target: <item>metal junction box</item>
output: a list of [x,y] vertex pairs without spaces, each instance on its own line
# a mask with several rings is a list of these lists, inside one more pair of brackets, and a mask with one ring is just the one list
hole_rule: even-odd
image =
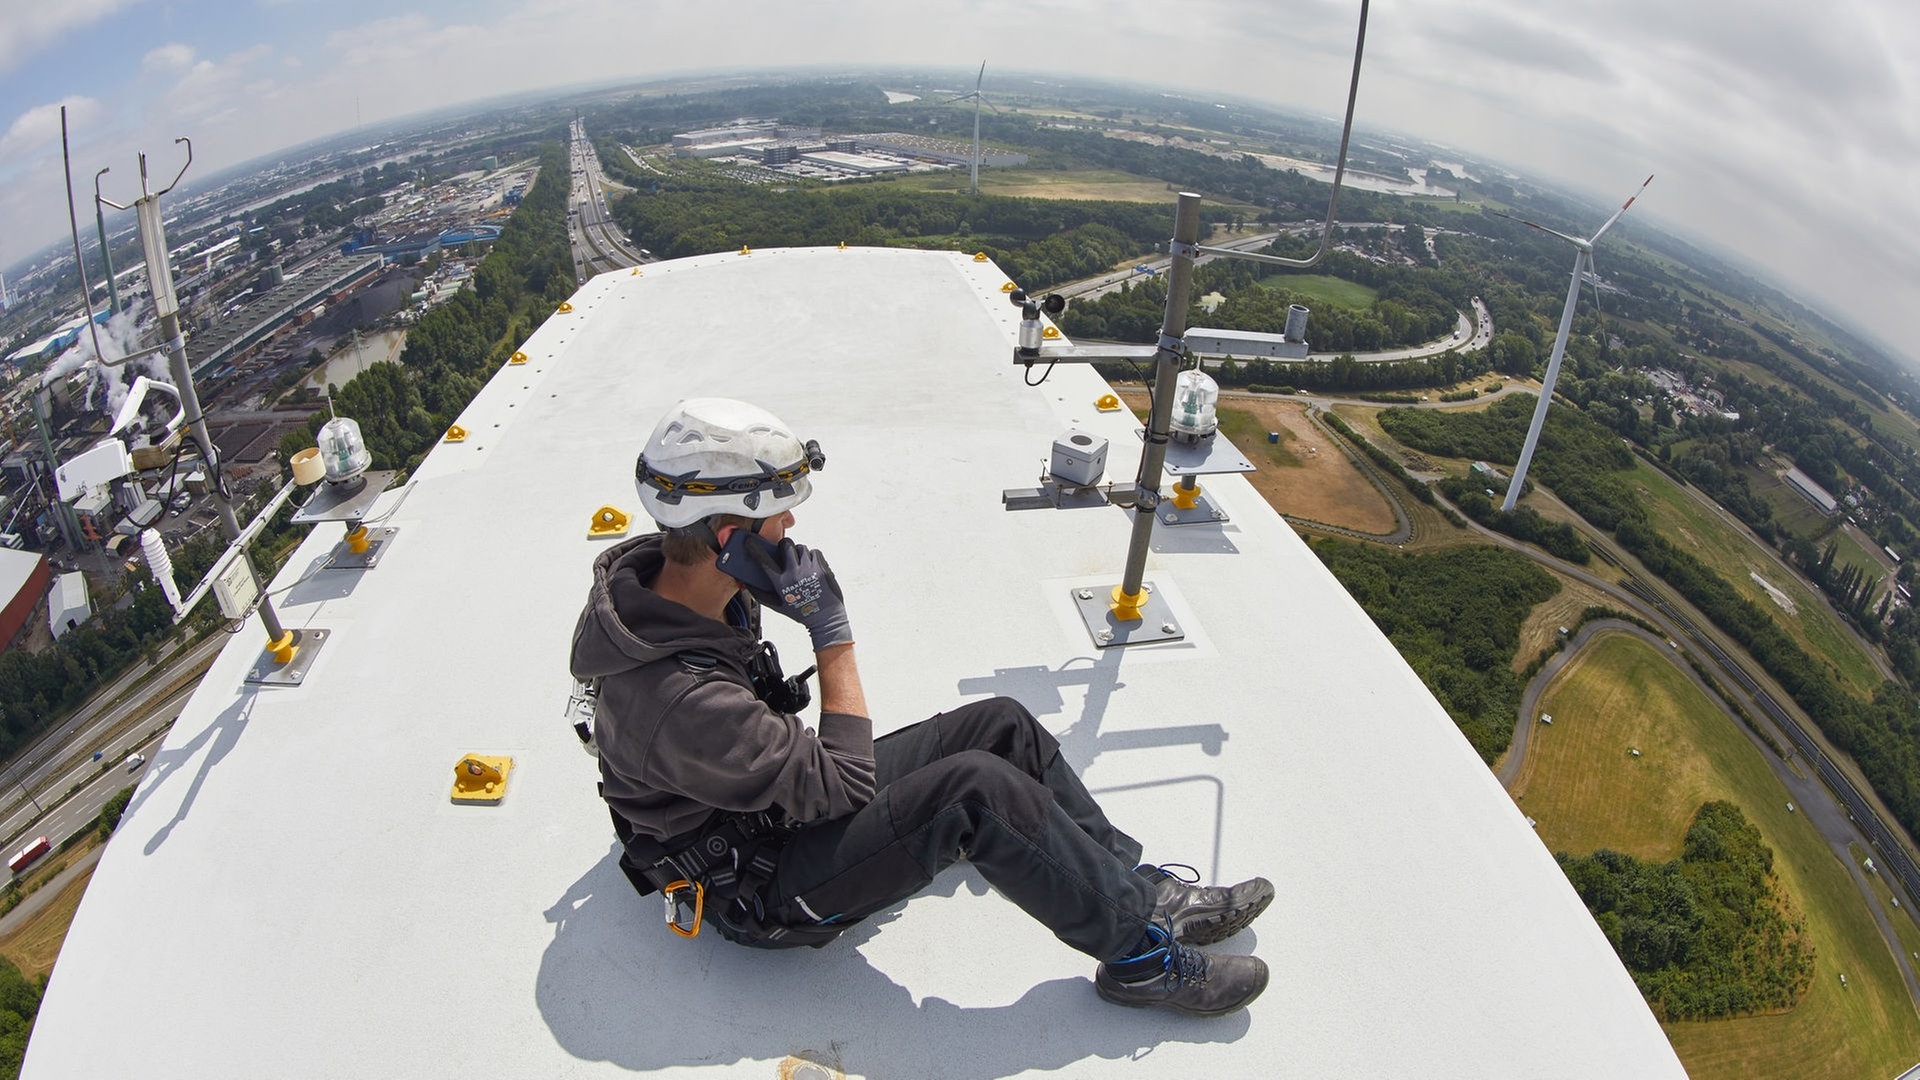
[[1049,465],[1049,475],[1062,483],[1079,486],[1097,485],[1105,474],[1108,449],[1108,439],[1075,429],[1067,431],[1055,439]]

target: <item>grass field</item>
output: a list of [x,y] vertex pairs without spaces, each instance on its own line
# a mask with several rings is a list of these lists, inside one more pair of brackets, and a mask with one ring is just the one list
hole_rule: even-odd
[[[89,869],[78,875],[47,902],[44,907],[0,938],[0,955],[11,961],[30,979],[51,970],[93,871]],[[91,835],[87,841],[46,860],[32,872],[29,881],[47,882],[103,842]]]
[[[981,193],[999,196],[1137,202],[1174,203],[1178,196],[1162,181],[1114,170],[983,169],[979,176]],[[963,169],[947,172],[918,174],[888,181],[912,190],[929,191],[966,192],[970,182],[967,171]]]
[[1378,298],[1378,291],[1366,285],[1320,274],[1294,275],[1289,274],[1264,278],[1260,284],[1269,289],[1280,289],[1310,297],[1317,303],[1352,309],[1368,309]]
[[1663,1025],[1693,1080],[1735,1080],[1891,1077],[1912,1064],[1920,1044],[1920,1019],[1845,865],[1802,815],[1786,810],[1787,792],[1770,771],[1762,751],[1662,652],[1627,634],[1605,635],[1574,660],[1543,696],[1540,708],[1556,717],[1554,725],[1535,727],[1529,756],[1513,786],[1516,798],[1550,849],[1582,855],[1604,846],[1646,859],[1665,860],[1678,856],[1689,820],[1703,802],[1718,798],[1735,802],[1774,848],[1777,880],[1802,915],[1817,955],[1814,982],[1796,1008],[1782,1014]]
[[[1869,697],[1882,681],[1874,664],[1818,596],[1739,531],[1651,466],[1639,461],[1628,481],[1640,491],[1650,520],[1659,533],[1703,561],[1744,596],[1768,611],[1802,648],[1833,665],[1844,688],[1862,699]],[[1769,592],[1751,577],[1756,573],[1786,596],[1795,609],[1790,613],[1778,604]]]

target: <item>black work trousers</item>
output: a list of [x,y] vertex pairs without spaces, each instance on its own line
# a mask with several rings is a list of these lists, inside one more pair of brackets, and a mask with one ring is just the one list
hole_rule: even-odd
[[964,858],[972,863],[992,887],[1055,933],[1060,940],[1102,962],[1126,956],[1143,936],[1156,902],[1153,886],[1135,872],[1141,845],[1112,825],[1069,764],[1060,757],[1058,743],[1018,701],[997,698],[973,703],[880,738],[875,743],[877,790],[873,801],[849,816],[805,825],[785,847],[763,897],[772,920],[790,925],[828,925],[857,919],[917,894],[943,869]]

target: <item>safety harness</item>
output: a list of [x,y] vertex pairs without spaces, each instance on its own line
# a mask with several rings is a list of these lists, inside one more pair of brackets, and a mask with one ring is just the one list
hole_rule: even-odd
[[[700,827],[664,841],[637,832],[612,806],[608,809],[622,850],[621,869],[640,895],[663,894],[667,925],[681,937],[697,937],[712,904],[712,919],[729,941],[760,948],[822,947],[852,923],[791,927],[768,920],[762,893],[776,870],[780,851],[794,832],[771,812],[735,813],[717,811]],[[794,713],[807,706],[810,695],[805,681],[813,669],[794,677],[784,676],[772,643],[763,641],[747,662],[754,695],[779,712]],[[599,680],[575,681],[567,706],[566,716],[587,753],[599,756],[592,729],[598,702]],[[737,598],[728,608],[728,622],[751,629],[753,611]],[[691,650],[675,656],[711,668],[718,660]]]
[[825,945],[851,924],[824,926],[790,926],[768,921],[762,893],[777,868],[779,852],[793,833],[766,812],[747,814],[716,813],[705,826],[663,842],[639,833],[610,807],[610,817],[623,850],[620,867],[642,897],[658,891],[664,897],[666,922],[678,936],[697,937],[712,901],[712,917],[722,936],[738,944],[773,949]]

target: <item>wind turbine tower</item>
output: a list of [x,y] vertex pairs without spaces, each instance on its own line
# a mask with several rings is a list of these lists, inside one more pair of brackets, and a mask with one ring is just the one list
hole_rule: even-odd
[[1512,510],[1518,500],[1545,421],[1566,347],[1583,277],[1593,270],[1593,245],[1617,222],[1653,179],[1652,175],[1591,238],[1582,239],[1552,230],[1533,222],[1498,214],[1571,243],[1577,249],[1572,276],[1557,334],[1534,414],[1502,506],[1502,512]]
[[984,103],[981,86],[983,81],[985,64],[984,60],[977,76],[975,90],[947,99],[947,103],[969,99],[973,100],[975,107],[970,176],[972,194],[978,195],[978,178],[981,158],[980,139],[981,108]]

